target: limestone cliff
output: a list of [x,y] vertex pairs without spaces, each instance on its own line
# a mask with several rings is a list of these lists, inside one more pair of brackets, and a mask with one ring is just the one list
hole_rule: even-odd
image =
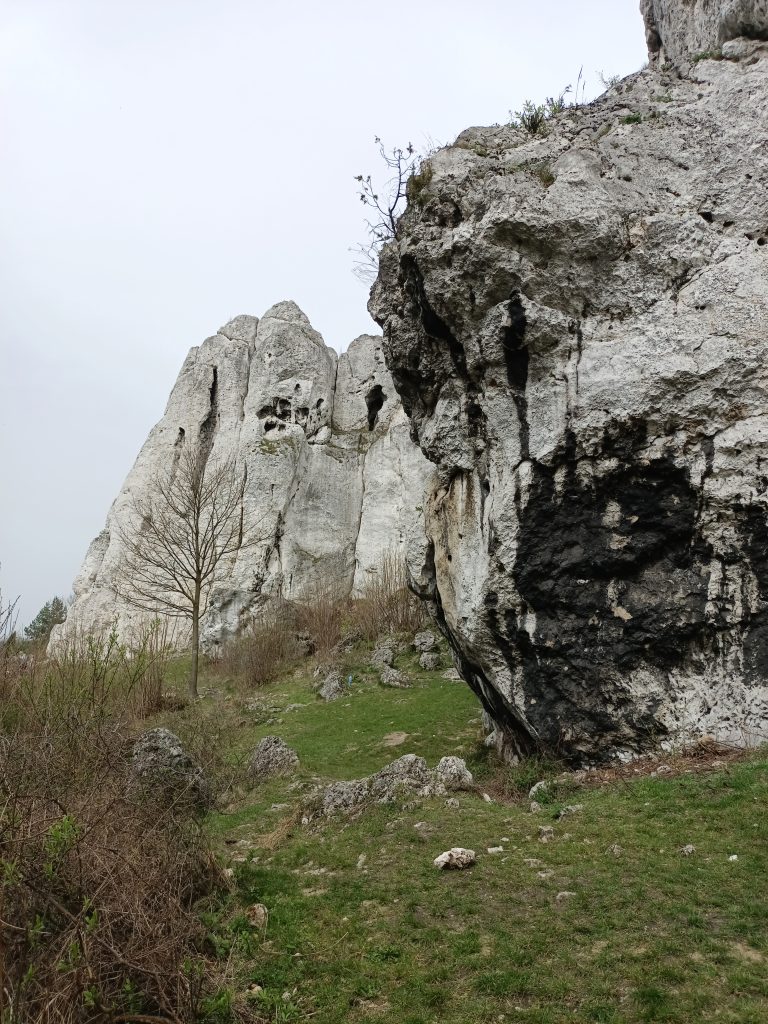
[[173,389],[163,418],[152,430],[109,513],[105,528],[91,545],[74,586],[75,601],[53,641],[77,629],[91,631],[107,627],[116,618],[123,629],[142,614],[116,598],[113,585],[123,551],[117,524],[131,516],[132,497],[146,492],[156,475],[171,464],[177,443],[206,436],[214,457],[236,453],[247,471],[244,511],[247,531],[256,542],[237,554],[225,583],[215,590],[201,634],[209,647],[242,627],[263,598],[278,596],[295,600],[333,591],[340,594],[359,592],[387,550],[426,550],[422,511],[425,489],[434,470],[410,439],[407,420],[384,362],[380,338],[365,335],[357,338],[341,356],[326,346],[300,309],[290,301],[273,306],[261,319],[240,315],[189,353]]
[[533,137],[512,126],[470,129],[434,156],[411,186],[411,200],[395,241],[385,249],[369,307],[384,330],[386,359],[417,441],[439,472],[426,512],[430,551],[410,565],[424,597],[431,601],[466,678],[496,722],[499,745],[512,754],[543,748],[576,758],[632,753],[663,740],[674,743],[707,732],[739,743],[764,734],[768,723],[768,51],[765,1],[643,0],[652,63],[590,105],[565,111]]

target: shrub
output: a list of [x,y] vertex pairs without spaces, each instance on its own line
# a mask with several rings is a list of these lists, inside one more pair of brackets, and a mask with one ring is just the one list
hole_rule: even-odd
[[195,1021],[201,1000],[212,986],[204,953],[205,931],[197,915],[197,903],[221,882],[198,821],[180,803],[165,809],[129,797],[125,775],[136,730],[136,709],[147,706],[142,687],[148,671],[156,687],[151,648],[145,646],[132,658],[113,632],[102,638],[88,638],[63,648],[53,660],[33,665],[14,688],[13,707],[4,709],[4,733],[0,742],[0,905],[2,909],[0,953],[4,1023],[31,1024],[126,1019],[145,1013],[180,1023]]
[[249,628],[238,637],[228,643],[222,652],[221,665],[226,672],[242,677],[249,686],[261,686],[274,681],[285,667],[299,656],[300,650],[297,638],[296,611],[288,602],[265,606],[254,618]]
[[353,602],[350,608],[350,617],[354,626],[365,639],[372,641],[388,633],[413,633],[425,624],[427,618],[424,603],[409,590],[405,561],[402,555],[391,550],[385,553],[377,570],[371,573],[360,598]]

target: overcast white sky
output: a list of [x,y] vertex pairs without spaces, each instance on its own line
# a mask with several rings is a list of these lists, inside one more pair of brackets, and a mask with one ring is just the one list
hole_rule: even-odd
[[21,594],[21,619],[26,623],[53,594],[68,595],[77,569],[151,426],[159,418],[186,352],[237,313],[261,314],[279,299],[294,298],[329,344],[342,351],[356,335],[375,329],[366,312],[367,289],[353,275],[350,248],[363,239],[363,208],[356,197],[354,174],[377,169],[374,134],[391,144],[446,143],[467,126],[502,122],[528,98],[540,100],[574,82],[583,64],[589,97],[601,91],[597,73],[626,74],[638,69],[646,58],[638,0],[389,0],[377,3],[293,0],[3,0],[0,4],[0,446],[0,585],[6,597]]

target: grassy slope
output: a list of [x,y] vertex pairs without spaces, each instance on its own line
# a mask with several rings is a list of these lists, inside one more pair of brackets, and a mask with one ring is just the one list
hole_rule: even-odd
[[[212,923],[222,956],[230,956],[231,989],[240,999],[250,984],[263,990],[248,1003],[260,1019],[282,1021],[481,1022],[730,1022],[748,1024],[768,1021],[768,907],[764,894],[768,852],[765,819],[768,771],[764,752],[722,769],[578,788],[565,784],[538,814],[530,814],[527,802],[484,802],[478,794],[459,794],[459,809],[447,809],[443,800],[424,801],[414,808],[376,807],[355,820],[303,826],[291,810],[301,799],[293,780],[276,780],[255,789],[210,822],[226,856],[235,855],[237,887],[229,906]],[[430,764],[449,752],[468,756],[489,787],[499,782],[477,748],[479,707],[465,686],[416,670],[412,658],[399,660],[417,681],[412,691],[384,690],[352,660],[353,686],[349,697],[328,705],[317,701],[304,674],[260,691],[266,709],[248,713],[235,698],[204,701],[202,710],[234,751],[246,751],[263,735],[276,732],[300,752],[302,780],[360,777],[408,751],[425,756]],[[441,873],[432,866],[434,856],[453,845],[469,846],[478,852],[478,864],[470,871]],[[243,911],[253,902],[265,902],[271,914],[265,936],[249,927]],[[555,822],[557,809],[574,801],[584,805],[582,812]],[[554,826],[554,842],[538,842],[538,825]],[[384,737],[399,731],[409,734],[399,746],[387,747]],[[683,857],[680,848],[691,842],[697,850]],[[486,848],[499,845],[505,853],[490,856]],[[617,842],[624,850],[618,857],[609,848]],[[284,712],[291,702],[306,706]]]

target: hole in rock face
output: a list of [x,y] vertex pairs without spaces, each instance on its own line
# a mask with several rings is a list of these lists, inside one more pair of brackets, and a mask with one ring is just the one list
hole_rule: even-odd
[[764,246],[766,243],[767,239],[764,237],[758,237],[757,242],[758,246]]
[[713,213],[709,211],[699,211],[700,217],[708,223],[712,223],[714,219]]
[[179,427],[178,434],[175,442],[175,446],[180,446],[184,443],[185,437],[185,431],[183,427]]
[[365,399],[368,412],[367,417],[368,427],[369,431],[372,431],[377,421],[379,412],[386,400],[386,395],[383,391],[382,386],[377,384],[367,393]]

